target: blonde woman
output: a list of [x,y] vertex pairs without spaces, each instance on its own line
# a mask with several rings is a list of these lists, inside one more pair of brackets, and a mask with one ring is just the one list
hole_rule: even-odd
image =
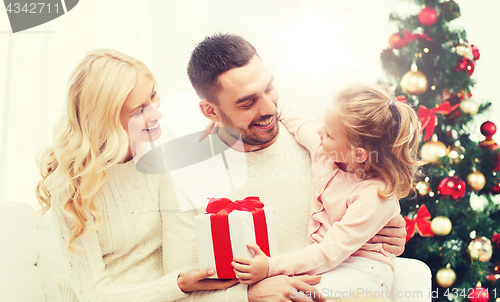
[[74,292],[67,300],[88,301],[168,301],[185,297],[189,291],[219,289],[233,286],[237,281],[204,280],[214,272],[208,269],[203,271],[175,272],[164,275],[162,263],[162,249],[161,218],[159,208],[159,191],[161,175],[149,175],[138,172],[135,168],[133,158],[137,144],[155,140],[161,135],[159,101],[155,88],[155,80],[148,68],[141,62],[117,51],[106,49],[98,49],[88,53],[78,65],[70,78],[66,113],[55,127],[53,145],[41,152],[38,161],[42,177],[36,189],[37,197],[44,213],[50,209],[56,229],[70,285]]

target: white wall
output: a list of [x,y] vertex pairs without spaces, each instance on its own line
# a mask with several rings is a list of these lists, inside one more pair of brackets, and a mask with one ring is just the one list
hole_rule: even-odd
[[[152,0],[84,0],[68,13],[49,23],[12,35],[6,12],[0,13],[0,201],[19,200],[35,203],[34,187],[38,178],[35,162],[36,153],[42,146],[50,141],[53,125],[62,112],[67,81],[70,73],[87,51],[102,47],[114,48],[142,60],[154,73],[159,83],[160,97],[172,96],[191,89],[186,73],[186,67],[192,47],[206,36],[216,32],[228,32],[240,34],[254,44],[267,66],[276,76],[275,83],[282,96],[301,103],[320,119],[326,101],[340,85],[354,81],[375,81],[383,75],[380,65],[379,53],[387,46],[388,37],[396,30],[396,26],[388,22],[389,12],[417,13],[420,8],[404,0],[365,0],[349,1],[327,0],[304,1],[296,0],[215,0],[211,1],[195,0],[190,1]],[[479,48],[481,56],[473,76],[477,83],[473,91],[473,99],[493,101],[494,109],[478,119],[477,128],[484,120],[491,120],[500,126],[500,111],[498,94],[500,61],[500,41],[496,37],[500,31],[500,23],[496,15],[500,8],[500,0],[456,0],[462,11],[462,17],[453,22],[453,26],[463,26],[468,34],[468,40]],[[194,110],[193,117],[199,115]]]

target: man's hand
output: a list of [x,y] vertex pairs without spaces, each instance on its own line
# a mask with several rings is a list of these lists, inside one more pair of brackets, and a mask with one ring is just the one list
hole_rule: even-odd
[[235,273],[240,282],[240,283],[248,285],[253,284],[267,277],[269,269],[269,262],[268,258],[256,243],[251,243],[246,246],[254,252],[254,258],[240,257],[234,257],[232,264],[235,270]]
[[[325,302],[326,298],[320,297],[319,291],[311,285],[317,284],[321,278],[320,276],[315,276],[305,275],[290,277],[282,275],[279,275],[267,278],[255,284],[249,286],[247,293],[249,302],[264,302],[287,301],[310,302],[316,301],[317,302]],[[309,291],[311,298],[307,295]],[[313,296],[316,291],[316,297]]]
[[384,250],[393,254],[397,256],[401,255],[404,251],[405,247],[406,239],[405,221],[401,215],[394,218],[382,229],[371,239],[368,241],[371,243],[382,243]]
[[229,280],[207,279],[210,276],[214,275],[214,271],[211,269],[205,269],[201,271],[188,271],[181,275],[177,278],[178,286],[183,292],[189,292],[199,290],[207,290],[226,289],[238,283],[238,279]]

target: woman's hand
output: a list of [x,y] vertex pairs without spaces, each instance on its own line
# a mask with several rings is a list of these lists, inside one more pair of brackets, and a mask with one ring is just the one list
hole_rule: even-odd
[[237,279],[224,280],[220,279],[206,279],[211,276],[214,275],[214,271],[211,269],[205,269],[201,271],[191,270],[193,271],[188,271],[181,275],[177,278],[178,286],[183,292],[188,292],[200,290],[207,290],[226,289],[234,285],[239,282]]

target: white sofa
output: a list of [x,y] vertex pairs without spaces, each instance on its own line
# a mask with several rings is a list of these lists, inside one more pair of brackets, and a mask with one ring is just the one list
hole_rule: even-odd
[[[36,218],[32,216],[33,205],[21,202],[1,202],[0,207],[0,240],[2,248],[0,250],[0,302],[56,302],[58,298],[58,292],[54,277],[65,273],[60,260],[60,254],[53,229],[51,218],[47,212],[42,218]],[[431,273],[427,265],[418,260],[402,258],[396,258],[396,270],[393,288],[393,300],[397,302],[431,301],[430,295],[431,285]]]
[[55,275],[65,273],[60,260],[60,255],[56,240],[51,218],[48,214],[36,219],[32,214],[33,206],[27,203],[19,202],[1,202],[0,207],[0,240],[2,248],[0,250],[0,301],[5,302],[54,302],[58,301],[57,287],[53,280]]

